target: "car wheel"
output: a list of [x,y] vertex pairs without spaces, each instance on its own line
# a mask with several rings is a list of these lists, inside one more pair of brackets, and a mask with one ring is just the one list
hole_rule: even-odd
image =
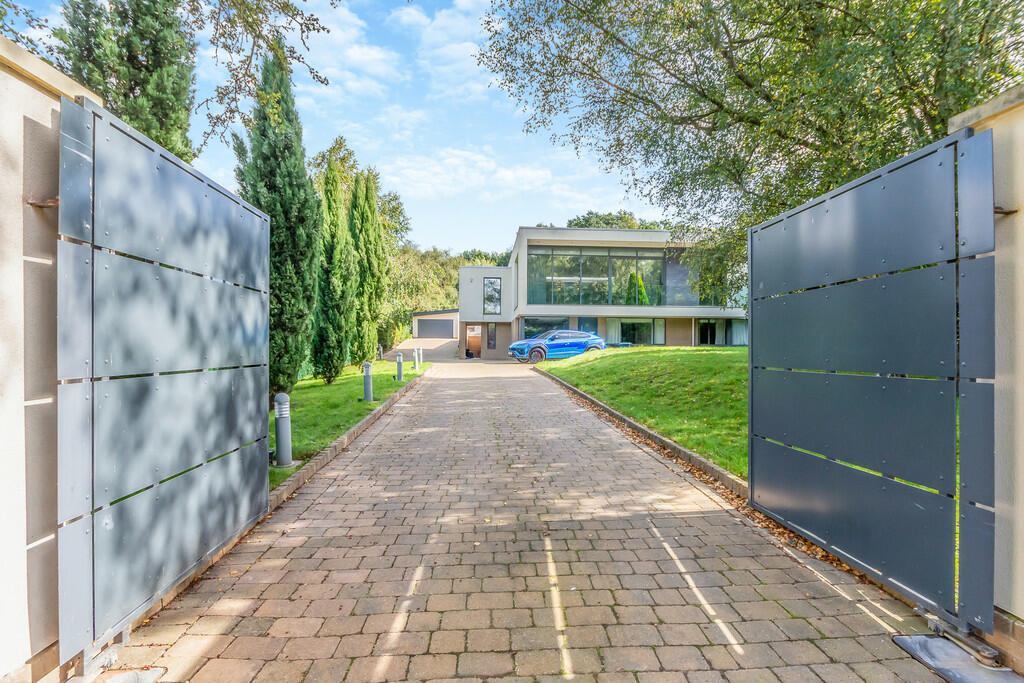
[[525,363],[529,362],[529,358],[525,357],[523,357],[515,356],[516,360],[521,363]]
[[540,362],[544,360],[545,356],[544,352],[539,349],[532,349],[529,355],[529,361],[532,363],[536,363]]
[[599,350],[599,347],[595,346],[591,346],[586,349],[586,352],[589,353],[589,352]]

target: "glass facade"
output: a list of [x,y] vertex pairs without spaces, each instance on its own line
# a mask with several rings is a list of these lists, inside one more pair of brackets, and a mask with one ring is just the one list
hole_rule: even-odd
[[666,264],[666,254],[664,249],[641,249],[569,248],[533,246],[528,248],[527,265],[527,296],[529,304],[561,304],[655,306],[687,304],[696,298],[688,295],[689,289],[685,270]]

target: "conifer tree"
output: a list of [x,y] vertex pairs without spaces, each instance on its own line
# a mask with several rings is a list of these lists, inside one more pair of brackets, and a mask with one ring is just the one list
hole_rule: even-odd
[[237,135],[233,140],[238,163],[236,175],[241,196],[270,216],[270,389],[272,393],[292,391],[298,372],[309,353],[313,313],[316,304],[321,232],[320,203],[312,182],[306,171],[301,126],[292,94],[289,69],[275,54],[271,54],[262,61],[260,90],[263,96],[254,111],[248,146]]
[[67,26],[55,29],[53,34],[57,41],[54,47],[56,65],[70,77],[90,89],[105,100],[109,98],[109,85],[111,62],[111,37],[110,20],[105,7],[97,0],[66,0],[60,11]]
[[383,226],[378,207],[376,184],[371,174],[364,172],[358,174],[354,184],[349,214],[349,225],[352,232],[354,246],[358,256],[358,271],[359,277],[358,304],[356,316],[356,332],[352,352],[353,362],[360,362],[373,357],[377,341],[377,328],[381,317],[387,271],[387,259],[384,247]]
[[356,297],[358,285],[358,264],[348,224],[348,192],[343,181],[343,173],[336,160],[330,158],[322,179],[322,208],[323,220],[322,253],[320,264],[317,308],[314,318],[314,331],[312,351],[314,374],[329,384],[341,373],[348,357],[356,319]]
[[[114,0],[111,7],[111,22],[114,27],[112,45],[112,83],[108,97],[108,108],[150,138],[187,162],[191,162],[196,154],[188,137],[189,121],[194,98],[194,78],[196,45],[185,30],[180,16],[181,0]],[[83,2],[87,0],[68,0],[68,2]]]

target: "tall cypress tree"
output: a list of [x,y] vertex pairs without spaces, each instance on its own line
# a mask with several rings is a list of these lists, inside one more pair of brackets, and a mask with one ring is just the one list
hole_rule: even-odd
[[236,176],[242,197],[270,216],[270,392],[290,392],[296,382],[299,369],[308,355],[312,331],[313,312],[316,304],[321,232],[320,202],[306,169],[301,126],[294,102],[288,68],[276,54],[271,54],[262,61],[260,90],[263,95],[254,111],[248,146],[236,135],[233,141],[238,162]]
[[55,29],[53,33],[57,41],[54,50],[57,66],[73,79],[87,87],[105,100],[109,98],[111,62],[111,32],[108,14],[104,6],[96,0],[66,0],[60,11],[67,26]]
[[387,259],[384,247],[383,226],[378,207],[376,182],[368,172],[358,173],[354,184],[349,214],[349,224],[358,258],[359,287],[356,320],[356,337],[353,343],[353,360],[357,362],[369,359],[373,356],[377,342],[377,327],[380,321],[387,273]]
[[343,174],[336,160],[330,159],[322,179],[323,189],[322,208],[323,216],[322,255],[320,264],[317,309],[314,318],[312,361],[315,375],[329,384],[341,373],[349,354],[356,318],[356,298],[358,283],[358,264],[348,224],[348,193],[342,182]]
[[[108,107],[127,122],[176,155],[190,163],[196,153],[188,137],[189,119],[194,99],[195,44],[184,29],[179,13],[181,8],[181,0],[113,0],[110,17],[114,26],[112,72],[113,82],[109,95]],[[67,0],[71,2],[82,2],[86,0]]]

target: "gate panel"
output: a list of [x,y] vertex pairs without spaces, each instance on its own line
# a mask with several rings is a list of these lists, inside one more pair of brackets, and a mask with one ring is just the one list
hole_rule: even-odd
[[103,376],[118,376],[159,371],[163,372],[266,363],[269,333],[266,315],[268,294],[105,252],[96,252],[94,357]]
[[[759,328],[757,342],[751,349],[752,364],[762,367],[833,370],[854,372],[901,373],[919,376],[945,377],[954,374],[956,351],[956,285],[955,268],[951,263],[799,293],[756,300],[751,304]],[[878,343],[887,339],[896,341],[886,346]]]
[[75,379],[92,376],[92,301],[93,253],[90,246],[61,241],[57,245],[57,270],[58,278],[57,293],[58,343],[57,376],[59,380]]
[[964,140],[957,144],[958,183],[957,192],[959,212],[958,236],[960,241],[959,256],[964,257],[994,251],[994,215],[992,210],[994,194],[992,130],[988,130]]
[[268,218],[98,107],[62,100],[61,185],[58,255],[58,556],[61,663],[110,640],[217,550],[250,527],[268,508],[268,339],[269,225]]
[[[943,492],[955,490],[955,424],[956,400],[954,383],[944,380],[891,378],[883,383],[870,376],[754,369],[754,379],[759,389],[752,412],[751,433],[757,436],[769,436],[786,444],[818,453],[895,477],[919,483]],[[917,457],[899,458],[892,453],[913,452]]]
[[214,371],[110,380],[96,383],[94,488],[97,502],[106,503],[123,497],[256,439],[267,436],[268,420],[267,372],[265,366]]
[[[269,220],[242,205],[238,199],[203,179],[201,175],[122,122],[100,120],[97,125],[96,170],[96,245],[258,289],[268,288]],[[132,196],[134,201],[126,202],[125,196]]]
[[749,477],[752,506],[812,539],[961,628],[972,626],[991,632],[993,621],[993,494],[994,259],[984,254],[993,248],[991,136],[962,131],[750,230],[751,334]]
[[909,163],[904,160],[850,184],[852,188],[831,193],[827,202],[822,198],[790,213],[782,220],[767,225],[752,235],[753,245],[763,255],[751,296],[762,297],[948,260],[955,254],[955,171],[953,147],[942,145],[917,153]]
[[95,513],[96,632],[117,631],[143,607],[175,585],[184,576],[231,537],[232,532],[256,520],[266,510],[268,458],[265,439],[213,461]]
[[995,329],[994,300],[995,279],[994,274],[994,257],[961,261],[959,265],[959,312],[961,331],[959,350],[959,373],[961,377],[974,378],[993,378],[995,374],[995,357],[993,339],[979,332]]
[[891,582],[920,597],[926,596],[944,610],[955,611],[953,599],[955,505],[950,498],[760,439],[752,439],[751,464],[757,487],[752,496],[753,503],[771,511],[833,553],[846,557],[875,574],[881,573]]

